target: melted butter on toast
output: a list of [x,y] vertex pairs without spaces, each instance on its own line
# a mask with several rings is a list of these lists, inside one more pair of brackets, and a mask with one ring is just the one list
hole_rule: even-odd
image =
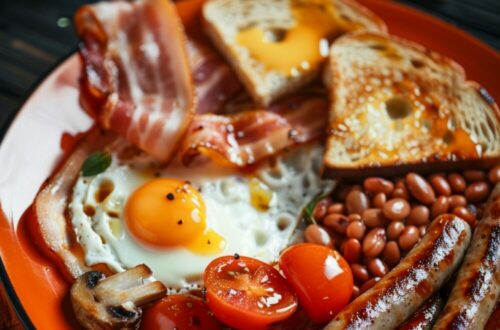
[[[475,159],[482,156],[482,147],[466,132],[461,127],[456,127],[456,122],[450,112],[431,91],[419,84],[415,77],[405,74],[398,77],[392,77],[376,75],[367,75],[362,78],[362,87],[354,94],[349,95],[346,105],[348,111],[344,111],[344,116],[336,117],[331,123],[329,133],[342,140],[348,152],[354,154],[372,164],[382,164],[393,161],[395,157],[401,156],[401,160],[409,158],[418,159],[425,155],[432,155],[423,160],[440,160]],[[397,53],[393,50],[388,52],[390,57],[397,61]]]
[[305,71],[316,69],[329,54],[329,45],[332,40],[344,33],[356,29],[360,24],[339,16],[332,0],[290,0],[290,7],[295,23],[290,29],[275,28],[265,28],[254,25],[240,31],[236,38],[238,44],[248,49],[251,56],[263,64],[267,70],[275,70],[287,76],[295,76]]

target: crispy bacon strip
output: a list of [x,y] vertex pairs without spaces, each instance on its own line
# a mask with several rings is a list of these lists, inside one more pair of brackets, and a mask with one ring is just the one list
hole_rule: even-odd
[[167,0],[142,0],[132,2],[120,1],[83,6],[77,13],[75,19],[78,33],[83,42],[81,54],[85,64],[85,86],[100,106],[99,121],[102,127],[112,130],[125,137],[132,143],[162,161],[170,160],[180,140],[189,126],[194,110],[194,91],[185,46],[185,38],[181,24],[173,4]]
[[93,151],[104,149],[111,144],[117,139],[115,135],[109,132],[102,132],[98,129],[94,128],[79,143],[71,154],[56,172],[49,179],[37,195],[33,204],[33,209],[38,225],[39,233],[45,244],[58,260],[63,263],[70,278],[75,278],[89,270],[82,260],[73,252],[72,247],[76,244],[70,233],[74,232],[66,220],[65,214],[68,201],[71,196],[73,187],[81,169],[82,164]]
[[238,78],[234,72],[230,67],[212,47],[203,40],[188,35],[187,44],[188,55],[193,77],[197,99],[196,113],[218,113],[222,108],[225,102],[241,90],[242,86]]
[[181,148],[182,159],[185,164],[189,164],[197,155],[204,154],[227,163],[242,167],[253,164],[288,147],[313,140],[323,135],[327,119],[328,102],[323,98],[315,97],[294,97],[278,103],[265,110],[248,111],[227,116],[208,114],[195,116]]

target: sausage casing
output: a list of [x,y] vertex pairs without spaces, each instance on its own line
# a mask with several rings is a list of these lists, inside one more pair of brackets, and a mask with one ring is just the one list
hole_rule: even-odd
[[404,323],[397,327],[397,330],[427,330],[431,329],[434,323],[438,318],[443,308],[445,303],[445,299],[438,293],[429,299],[413,314]]
[[483,218],[478,224],[475,230],[472,241],[462,265],[458,272],[458,276],[442,314],[436,323],[434,329],[483,329],[494,309],[500,294],[500,184],[497,184],[488,202]]
[[463,220],[453,215],[447,214],[440,216],[433,221],[424,237],[397,266],[386,275],[373,287],[357,298],[342,310],[325,328],[326,330],[349,329],[394,329],[414,313],[427,299],[433,295],[450,276],[460,263],[470,242],[471,233],[469,225]]

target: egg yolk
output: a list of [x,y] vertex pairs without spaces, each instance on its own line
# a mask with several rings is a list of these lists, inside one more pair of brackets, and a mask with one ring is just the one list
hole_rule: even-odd
[[220,251],[225,245],[224,239],[214,231],[206,228],[206,208],[199,191],[187,182],[182,180],[161,178],[153,180],[136,189],[128,200],[125,209],[125,221],[129,230],[134,238],[147,245],[158,248],[185,247],[199,254],[211,254]]

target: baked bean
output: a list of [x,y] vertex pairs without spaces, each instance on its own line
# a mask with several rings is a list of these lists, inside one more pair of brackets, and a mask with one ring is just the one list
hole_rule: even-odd
[[428,224],[430,219],[430,212],[428,207],[422,205],[418,205],[418,206],[413,207],[408,217],[407,224],[412,225],[419,226]]
[[421,226],[419,227],[419,231],[420,237],[426,236],[425,235],[427,231],[427,226],[423,225],[425,226]]
[[396,241],[388,241],[386,245],[383,252],[383,259],[386,264],[391,268],[397,265],[401,259],[401,255],[399,247]]
[[360,261],[362,252],[362,247],[360,241],[354,238],[350,238],[343,242],[342,250],[342,254],[348,263],[356,263]]
[[467,201],[465,197],[461,195],[451,195],[449,198],[449,208],[452,209],[453,209],[459,206],[465,206],[467,205]]
[[356,281],[360,283],[363,283],[371,278],[366,267],[360,264],[354,263],[350,265],[350,266],[353,276]]
[[486,174],[484,171],[480,170],[465,170],[463,173],[463,177],[464,177],[466,181],[471,182],[485,181],[486,179]]
[[345,207],[343,203],[334,203],[330,205],[327,210],[327,214],[344,214],[345,212]]
[[452,191],[456,193],[459,193],[464,191],[466,187],[466,183],[465,179],[458,173],[454,172],[448,175],[448,181],[450,184]]
[[363,191],[363,187],[361,185],[357,184],[354,184],[356,185],[352,185],[349,189],[349,192],[356,191]]
[[392,198],[402,198],[407,200],[410,198],[410,194],[408,194],[408,190],[404,184],[403,184],[398,187],[397,185],[392,192],[391,197]]
[[500,164],[490,169],[488,174],[488,178],[491,183],[495,184],[500,182]]
[[393,221],[395,222],[391,222],[387,228],[387,238],[390,240],[396,240],[404,230],[405,226],[403,223],[404,222],[397,221]]
[[382,278],[378,277],[375,277],[369,280],[364,283],[363,284],[360,289],[360,294],[361,294],[368,290],[376,284]]
[[373,193],[373,194],[380,193],[390,194],[393,190],[394,188],[394,184],[390,181],[386,180],[382,178],[375,177],[371,177],[364,180],[364,184],[363,185],[366,191]]
[[412,196],[419,201],[427,205],[432,204],[435,200],[435,195],[434,191],[429,183],[421,176],[415,173],[409,173],[406,177],[406,184],[409,191]]
[[323,223],[324,226],[332,229],[338,233],[344,235],[348,224],[348,219],[345,215],[339,214],[329,214],[324,218]]
[[380,227],[385,226],[386,222],[386,220],[383,214],[381,209],[375,208],[372,208],[365,210],[362,215],[362,218],[367,227]]
[[323,228],[318,225],[314,224],[308,225],[304,232],[305,241],[309,243],[312,243],[322,245],[329,247],[333,247],[333,243],[327,231]]
[[384,250],[386,240],[385,229],[381,228],[375,228],[368,232],[363,241],[363,251],[364,255],[370,258],[376,257]]
[[410,225],[405,227],[405,228],[401,234],[398,239],[399,246],[402,250],[406,250],[407,251],[412,249],[415,244],[416,244],[420,237],[418,228],[414,226]]
[[475,182],[470,184],[466,189],[464,194],[466,199],[470,202],[476,203],[477,202],[481,202],[488,198],[489,192],[489,184],[483,181],[479,181],[481,182]]
[[324,198],[317,202],[313,211],[313,215],[314,219],[319,220],[323,219],[327,213],[328,208],[332,202],[330,198]]
[[431,210],[431,218],[434,219],[438,216],[447,212],[449,207],[449,198],[445,196],[440,196],[433,204]]
[[374,276],[382,277],[383,276],[388,272],[388,267],[379,258],[375,258],[375,259],[370,260],[367,265],[367,267],[370,273]]
[[361,221],[351,221],[346,228],[346,236],[349,238],[355,238],[359,240],[361,240],[364,236],[366,228],[364,223]]
[[431,175],[429,180],[431,184],[432,187],[439,197],[440,196],[450,196],[451,194],[451,188],[447,180],[441,175]]
[[457,206],[459,207],[455,207],[452,211],[453,214],[459,217],[468,223],[472,227],[476,226],[475,225],[476,220],[474,216],[466,207],[462,206]]
[[354,285],[352,290],[351,301],[357,298],[360,294],[360,290],[358,286]]
[[374,208],[382,208],[384,204],[385,204],[387,200],[387,196],[385,193],[381,192],[375,195],[372,202]]
[[383,208],[383,213],[389,220],[393,221],[397,221],[402,220],[407,217],[410,213],[411,209],[409,203],[405,199],[399,198],[394,198],[388,201],[387,201]]
[[348,217],[348,221],[350,222],[357,221],[361,221],[362,219],[361,215],[357,214],[350,214]]
[[397,178],[399,179],[395,179],[395,188],[406,188],[406,186],[405,179],[403,178]]
[[360,214],[362,214],[364,210],[368,209],[370,206],[370,202],[367,196],[363,192],[356,190],[354,190],[349,193],[346,197],[346,207],[349,214],[355,213]]

